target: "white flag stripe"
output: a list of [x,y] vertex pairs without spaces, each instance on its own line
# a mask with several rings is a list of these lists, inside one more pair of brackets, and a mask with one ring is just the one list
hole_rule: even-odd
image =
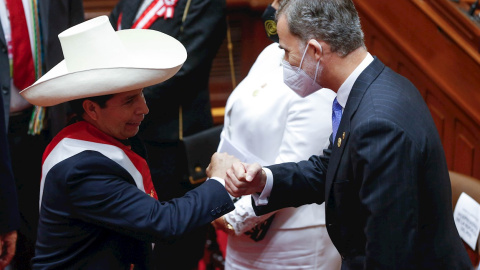
[[165,1],[161,0],[157,2],[153,8],[141,18],[140,19],[136,27],[138,29],[142,29],[145,24],[154,16],[155,16],[158,10],[164,6],[164,2]]

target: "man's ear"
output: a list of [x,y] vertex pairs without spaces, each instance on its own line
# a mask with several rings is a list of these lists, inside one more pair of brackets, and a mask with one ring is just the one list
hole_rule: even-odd
[[[323,51],[325,43],[324,42],[320,42],[315,39],[311,39],[308,43],[308,45],[312,46],[314,49],[314,55],[315,61],[318,61],[323,55]],[[321,44],[322,43],[323,43],[323,45]]]
[[89,117],[94,120],[97,120],[97,116],[98,104],[88,99],[83,101],[82,105],[85,112],[88,116]]

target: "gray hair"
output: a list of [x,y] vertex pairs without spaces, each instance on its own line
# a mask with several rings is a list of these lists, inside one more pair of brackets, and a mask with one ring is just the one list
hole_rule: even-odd
[[364,40],[364,35],[361,26],[359,17],[352,0],[290,0],[288,1],[282,1],[277,12],[277,19],[281,14],[285,14],[288,24],[289,30],[293,35],[299,37],[305,44],[311,39],[322,40],[329,44],[332,52],[335,52],[342,57],[346,55],[360,47],[365,47]]

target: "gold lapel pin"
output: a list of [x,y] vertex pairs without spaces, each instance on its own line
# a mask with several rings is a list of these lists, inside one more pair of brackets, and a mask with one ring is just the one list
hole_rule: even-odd
[[342,142],[342,139],[340,138],[338,138],[337,146],[340,147]]
[[345,139],[345,132],[343,132],[342,137],[342,139]]

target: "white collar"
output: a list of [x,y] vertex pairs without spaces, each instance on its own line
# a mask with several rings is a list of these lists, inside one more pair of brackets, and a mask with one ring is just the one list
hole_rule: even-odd
[[373,56],[369,53],[367,51],[367,54],[365,58],[349,76],[340,87],[338,91],[337,92],[337,101],[344,109],[346,104],[348,97],[355,82],[359,76],[368,66],[374,60]]

